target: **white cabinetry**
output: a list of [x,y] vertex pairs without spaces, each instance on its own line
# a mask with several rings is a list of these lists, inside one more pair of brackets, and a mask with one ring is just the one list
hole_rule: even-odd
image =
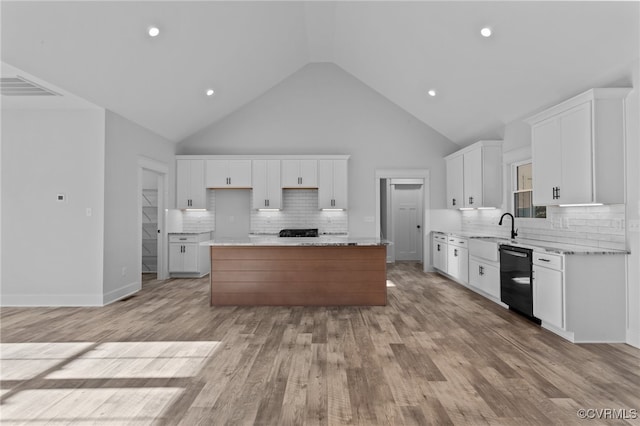
[[624,203],[624,165],[625,137],[624,132],[625,98],[631,89],[627,88],[591,89],[590,90],[533,116],[527,120],[532,129],[533,185],[533,204],[541,205],[598,203],[611,204]]
[[562,256],[551,255],[544,253],[534,252],[533,269],[533,315],[547,324],[560,329],[564,328],[564,308],[563,285]]
[[432,243],[433,265],[434,268],[446,273],[447,271],[447,235],[440,233],[434,233],[432,239]]
[[252,160],[253,201],[253,209],[282,209],[282,197],[280,160]]
[[470,146],[445,157],[447,170],[447,208],[461,208],[500,207],[502,203],[502,141],[480,141]]
[[318,160],[308,159],[284,159],[282,162],[282,188],[318,188]]
[[319,177],[318,194],[318,204],[320,209],[347,209],[347,160],[318,160]]
[[177,160],[176,171],[176,209],[202,209],[206,208],[206,191],[204,183],[204,160]]
[[464,206],[464,172],[463,155],[457,155],[446,160],[446,181],[447,203],[447,208],[452,209],[457,209]]
[[251,174],[252,162],[250,159],[243,159],[233,160],[222,159],[218,160],[206,160],[206,176],[205,183],[207,188],[251,188],[252,184]]
[[464,283],[468,283],[468,270],[469,266],[468,259],[468,249],[467,247],[468,243],[466,239],[450,236],[448,239],[447,268],[447,273],[454,278]]
[[208,258],[209,246],[200,246],[200,242],[208,240],[212,237],[208,231],[207,233],[189,234],[169,234],[169,271],[172,276],[192,277],[196,276],[198,277],[206,275],[210,270],[210,262]]
[[495,241],[480,239],[469,239],[469,284],[489,296],[496,301],[500,301],[500,280],[499,257],[498,243]]

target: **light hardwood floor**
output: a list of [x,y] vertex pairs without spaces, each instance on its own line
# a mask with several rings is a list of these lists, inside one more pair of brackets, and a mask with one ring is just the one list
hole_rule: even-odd
[[639,424],[639,420],[579,420],[578,409],[611,409],[630,418],[640,407],[640,350],[623,344],[574,345],[438,275],[422,273],[419,265],[400,263],[388,268],[388,278],[396,287],[389,287],[387,307],[209,307],[209,279],[146,280],[142,291],[135,296],[102,308],[4,308],[1,312],[2,349],[0,418],[3,424],[90,424],[323,425],[358,424],[366,425],[491,424],[512,425]]

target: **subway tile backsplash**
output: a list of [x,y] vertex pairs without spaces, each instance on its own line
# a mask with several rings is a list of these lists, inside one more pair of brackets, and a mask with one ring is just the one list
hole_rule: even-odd
[[313,189],[292,189],[283,191],[283,209],[279,211],[263,211],[251,210],[251,232],[257,234],[275,234],[285,228],[318,228],[320,233],[335,234],[346,234],[348,230],[348,216],[346,211],[322,211],[318,209],[318,191]]
[[206,190],[207,204],[207,211],[199,212],[201,211],[182,211],[182,224],[183,232],[207,232],[215,229],[215,190]]
[[[534,219],[516,218],[515,226],[518,230],[518,237],[522,238],[613,249],[626,249],[625,230],[625,205],[614,205],[583,207],[547,207],[547,219]],[[462,231],[493,235],[509,238],[511,225],[509,217],[504,219],[502,227],[498,225],[499,218],[505,212],[501,210],[473,210],[471,211],[462,211]]]
[[[318,194],[316,189],[293,189],[291,190],[283,190],[283,210],[271,212],[263,212],[251,209],[250,216],[250,232],[257,234],[277,234],[282,228],[318,228],[320,233],[333,234],[346,234],[348,230],[348,215],[346,211],[322,211],[318,209]],[[203,232],[215,229],[215,190],[207,190],[207,211],[200,212],[184,211],[180,212],[182,216],[182,232]],[[249,193],[250,200],[253,194]]]

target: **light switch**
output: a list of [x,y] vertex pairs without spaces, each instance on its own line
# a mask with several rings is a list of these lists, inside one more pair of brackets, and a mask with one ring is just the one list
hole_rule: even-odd
[[58,195],[57,193],[56,200],[59,202],[64,202],[66,198],[65,195],[66,194],[59,193]]

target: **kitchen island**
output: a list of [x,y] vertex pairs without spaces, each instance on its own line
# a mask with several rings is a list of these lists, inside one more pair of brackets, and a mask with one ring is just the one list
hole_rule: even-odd
[[327,236],[303,238],[279,238],[275,236],[256,236],[237,239],[217,239],[204,243],[210,246],[211,270],[210,278],[211,292],[210,305],[274,305],[289,306],[386,305],[386,242],[380,239],[352,238],[341,236]]

